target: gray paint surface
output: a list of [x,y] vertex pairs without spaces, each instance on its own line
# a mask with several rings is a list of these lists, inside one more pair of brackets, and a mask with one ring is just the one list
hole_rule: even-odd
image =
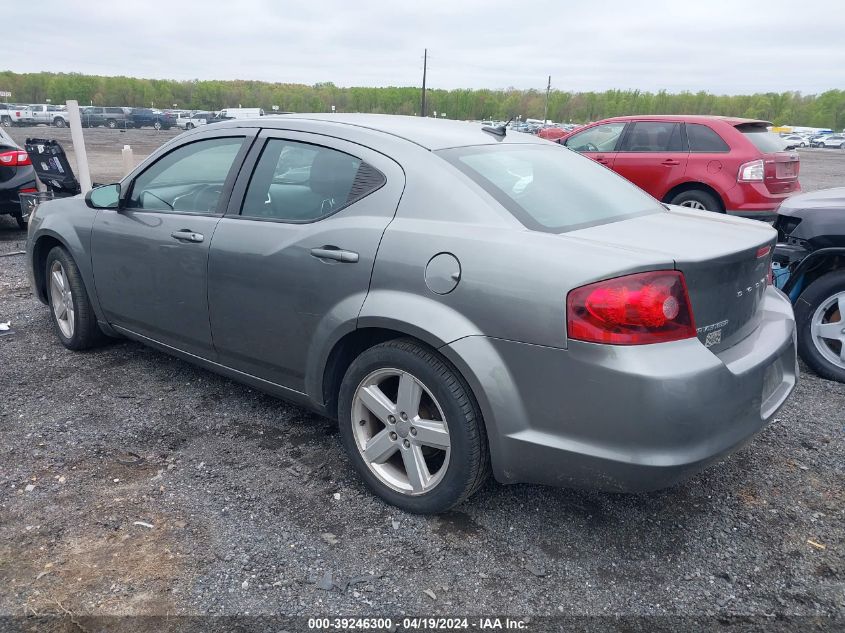
[[[326,365],[338,340],[362,328],[384,328],[438,348],[466,378],[484,414],[496,478],[506,482],[527,481],[618,489],[646,489],[671,484],[745,442],[768,422],[793,388],[796,378],[793,316],[788,302],[775,288],[753,286],[766,266],[754,253],[776,239],[772,228],[750,221],[656,206],[653,213],[560,234],[528,230],[479,186],[437,155],[437,150],[470,145],[530,144],[549,146],[546,141],[514,132],[501,139],[470,124],[372,115],[303,115],[216,124],[183,134],[159,149],[121,183],[125,192],[134,178],[162,155],[188,141],[224,134],[245,134],[312,142],[358,156],[386,174],[385,187],[319,222],[301,224],[253,220],[238,215],[258,145],[254,145],[233,170],[220,215],[91,210],[78,198],[43,204],[32,222],[28,242],[30,273],[40,299],[45,300],[39,265],[47,239],[63,243],[78,263],[101,325],[262,389],[331,415],[323,389]],[[708,349],[697,339],[642,346],[609,346],[568,340],[564,302],[570,289],[599,280],[642,271],[678,268],[686,275],[697,326],[729,320],[722,343]],[[460,284],[442,295],[427,286],[426,270],[434,255],[450,252],[460,263]],[[358,262],[328,261],[310,253],[330,246],[358,253]],[[763,374],[774,365],[781,371],[780,389],[763,403]],[[174,242],[169,233],[184,229],[204,234],[202,243]],[[737,298],[750,283],[754,291]]]

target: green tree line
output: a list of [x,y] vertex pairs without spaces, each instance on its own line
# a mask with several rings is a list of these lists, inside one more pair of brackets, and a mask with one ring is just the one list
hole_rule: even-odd
[[[0,91],[12,92],[11,101],[18,103],[62,103],[71,98],[83,104],[170,108],[175,104],[184,109],[218,110],[227,107],[260,107],[269,112],[275,104],[281,111],[304,112],[329,112],[333,105],[338,112],[367,112],[414,115],[420,112],[420,89],[416,87],[339,87],[329,82],[310,85],[237,80],[184,81],[86,75],[73,73],[18,73],[0,70]],[[746,95],[716,95],[704,91],[675,93],[632,90],[609,90],[602,92],[578,92],[555,90],[549,96],[548,118],[556,121],[582,123],[612,116],[635,114],[713,114],[764,119],[779,125],[787,124],[842,129],[845,125],[845,90],[830,90],[818,95],[803,95],[799,92],[765,93]],[[517,115],[527,118],[543,118],[546,94],[541,90],[510,90],[433,89],[427,90],[427,111],[455,119],[505,119]]]

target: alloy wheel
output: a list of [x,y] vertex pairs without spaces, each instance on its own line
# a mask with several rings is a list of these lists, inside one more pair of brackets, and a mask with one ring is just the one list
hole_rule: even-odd
[[448,426],[442,408],[428,387],[407,371],[391,368],[383,368],[370,373],[358,386],[353,398],[351,423],[356,446],[369,470],[385,485],[401,493],[414,496],[429,492],[441,482],[448,468],[451,448]]
[[57,260],[52,263],[50,270],[50,282],[51,304],[57,323],[63,335],[69,339],[73,337],[75,326],[75,312],[72,294],[66,273],[61,263]]
[[820,354],[830,363],[837,367],[845,369],[845,291],[833,295],[821,303],[814,313],[810,324],[813,343]]
[[679,206],[686,207],[699,210],[707,210],[706,206],[698,200],[687,200],[682,202]]

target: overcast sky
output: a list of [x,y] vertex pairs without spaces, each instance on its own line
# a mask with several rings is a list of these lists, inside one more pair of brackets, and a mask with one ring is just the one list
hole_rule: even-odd
[[5,38],[0,71],[55,71],[177,79],[250,79],[311,84],[330,81],[340,86],[413,86],[421,84],[423,48],[430,52],[428,86],[435,88],[544,88],[549,74],[554,88],[576,91],[637,88],[645,90],[703,90],[728,94],[796,90],[810,94],[845,86],[845,0],[768,0],[764,2],[744,0],[571,0],[524,2],[489,0],[228,0],[38,0],[26,2],[6,0],[2,9],[4,27],[19,37]]

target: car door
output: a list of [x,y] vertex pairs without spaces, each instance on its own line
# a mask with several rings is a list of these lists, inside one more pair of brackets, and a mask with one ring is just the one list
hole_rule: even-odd
[[618,144],[625,126],[625,122],[610,122],[588,128],[573,135],[564,141],[564,145],[608,167],[613,168]]
[[683,181],[689,157],[689,149],[682,137],[682,127],[680,122],[670,121],[638,121],[630,124],[625,132],[618,149],[613,166],[615,171],[658,199],[662,199],[671,188]]
[[220,221],[212,241],[209,262],[209,306],[214,345],[222,364],[303,393],[307,365],[330,335],[344,328],[352,330],[366,295],[381,235],[395,214],[404,185],[404,172],[392,159],[365,147],[328,136],[268,129],[260,134],[238,179],[226,216]]
[[171,148],[124,181],[121,209],[99,211],[92,232],[92,259],[97,296],[108,321],[113,326],[204,358],[214,359],[214,354],[208,317],[207,286],[208,253],[214,230],[223,214],[239,167],[242,163],[256,130],[238,129],[212,132]]

